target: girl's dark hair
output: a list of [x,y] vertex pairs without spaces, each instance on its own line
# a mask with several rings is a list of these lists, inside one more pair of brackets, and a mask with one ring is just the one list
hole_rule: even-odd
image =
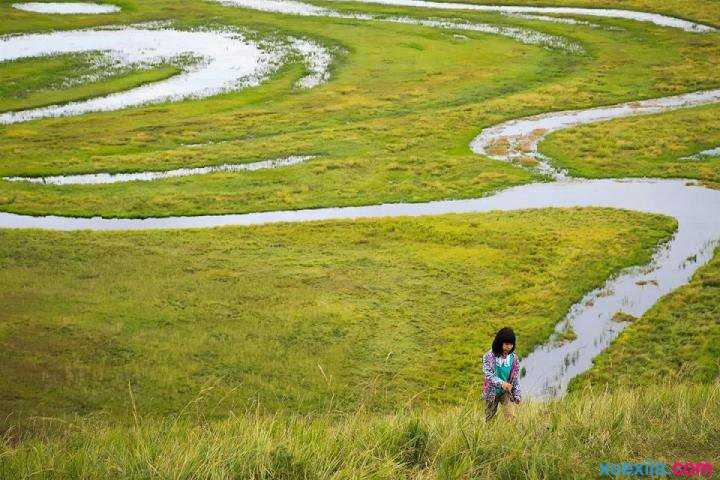
[[515,348],[516,338],[514,332],[510,327],[504,327],[499,330],[496,334],[495,338],[492,344],[492,350],[495,355],[499,356],[503,354],[503,343],[512,343],[513,346],[510,352],[511,353],[515,352]]

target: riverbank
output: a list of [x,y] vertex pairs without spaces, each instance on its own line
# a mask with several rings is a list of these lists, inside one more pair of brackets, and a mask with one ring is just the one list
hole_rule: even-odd
[[712,262],[697,271],[691,282],[666,296],[640,318],[631,319],[631,323],[612,345],[595,358],[593,368],[573,381],[571,388],[576,389],[589,385],[599,388],[622,388],[632,385],[647,385],[671,378],[681,378],[685,381],[711,383],[720,377],[720,301],[720,249],[716,249]]

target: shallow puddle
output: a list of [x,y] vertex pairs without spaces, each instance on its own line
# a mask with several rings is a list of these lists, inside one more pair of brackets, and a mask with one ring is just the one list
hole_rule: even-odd
[[506,16],[528,20],[533,20],[572,25],[580,25],[595,28],[601,28],[600,25],[585,21],[576,19],[574,18],[560,17],[545,15],[522,13],[504,13]]
[[333,10],[294,0],[214,0],[223,5],[250,9],[273,13],[280,13],[293,15],[312,16],[339,16],[340,14]]
[[101,4],[89,2],[28,2],[24,3],[16,3],[12,4],[13,8],[20,10],[37,13],[58,14],[99,14],[120,12],[121,8],[119,6],[108,4]]
[[720,147],[710,149],[701,151],[695,154],[679,158],[681,160],[685,160],[700,161],[720,157]]

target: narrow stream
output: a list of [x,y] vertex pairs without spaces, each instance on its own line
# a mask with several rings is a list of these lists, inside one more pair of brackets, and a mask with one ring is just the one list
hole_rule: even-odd
[[149,181],[224,172],[254,171],[266,169],[271,169],[301,164],[315,157],[311,156],[291,156],[289,157],[266,160],[255,162],[235,164],[225,164],[193,168],[184,168],[161,171],[151,171],[127,173],[97,173],[70,175],[63,175],[39,177],[2,177],[4,181],[33,183],[47,185],[90,185],[120,183],[136,181]]
[[[621,9],[588,8],[572,7],[549,7],[510,5],[483,5],[468,3],[438,2],[426,0],[348,0],[360,3],[377,4],[428,9],[491,12],[512,15],[534,15],[535,20],[557,21],[557,17],[547,17],[542,14],[565,16],[586,16],[632,20],[652,23],[659,26],[681,29],[688,32],[705,33],[718,31],[714,27],[683,19],[660,14]],[[383,21],[383,17],[367,14],[344,14],[337,11],[298,0],[213,0],[225,5],[283,14],[310,16],[324,16],[340,18],[375,20]],[[573,22],[578,25],[582,22]]]
[[425,0],[350,0],[362,3],[368,3],[406,7],[412,7],[430,9],[475,11],[517,14],[546,14],[568,16],[589,16],[632,20],[652,23],[659,26],[678,28],[690,32],[705,33],[717,31],[714,27],[687,20],[660,14],[620,9],[589,8],[573,7],[551,7],[512,5],[483,5],[467,3],[440,2]]
[[539,143],[550,133],[575,126],[633,116],[649,115],[677,109],[716,103],[720,103],[720,89],[716,89],[671,96],[623,103],[615,105],[578,110],[552,112],[511,120],[483,130],[470,144],[472,151],[500,161],[512,162],[528,157],[534,158],[538,163],[538,169],[558,179],[566,176],[565,172],[556,170],[545,157],[538,152]]

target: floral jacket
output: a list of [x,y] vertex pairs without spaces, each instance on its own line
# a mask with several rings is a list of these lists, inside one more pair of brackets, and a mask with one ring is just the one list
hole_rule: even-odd
[[[494,401],[496,394],[496,387],[501,385],[501,379],[495,375],[495,365],[498,358],[494,354],[491,349],[483,355],[483,372],[484,376],[483,389],[483,397],[489,401]],[[519,358],[515,353],[508,381],[512,386],[510,393],[510,400],[516,403],[520,403],[521,397],[519,382]]]

